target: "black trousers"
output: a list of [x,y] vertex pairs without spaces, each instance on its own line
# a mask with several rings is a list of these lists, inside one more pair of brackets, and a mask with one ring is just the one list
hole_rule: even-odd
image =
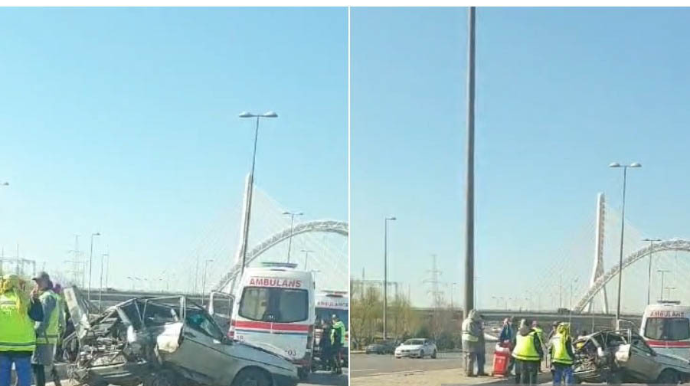
[[37,386],[45,386],[46,381],[45,376],[45,369],[43,365],[33,364],[32,363],[32,367],[34,374],[36,385]]
[[515,359],[516,373],[515,384],[537,385],[537,380],[538,370],[540,365],[540,361],[526,361],[518,359]]

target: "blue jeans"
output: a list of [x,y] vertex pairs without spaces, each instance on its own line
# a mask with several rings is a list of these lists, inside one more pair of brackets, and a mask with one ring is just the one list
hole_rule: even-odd
[[0,352],[0,386],[10,386],[11,380],[11,374],[12,364],[14,363],[18,380],[18,386],[31,386],[32,382],[31,356],[25,356],[7,353],[8,352]]
[[574,383],[572,366],[559,364],[554,364],[553,385],[556,386],[560,386],[563,380],[567,386],[573,385]]

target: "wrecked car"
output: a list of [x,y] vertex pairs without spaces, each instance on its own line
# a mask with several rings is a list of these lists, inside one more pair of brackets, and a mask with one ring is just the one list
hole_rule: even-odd
[[604,382],[616,384],[624,382],[675,384],[686,382],[690,379],[690,362],[682,358],[659,353],[649,347],[642,337],[631,330],[621,330],[617,331],[603,331],[579,338],[573,343],[575,358],[573,368],[576,381],[596,383]]
[[64,341],[65,357],[71,361],[68,370],[71,379],[79,383],[94,386],[118,385],[123,386],[180,386],[188,384],[202,386],[292,386],[298,383],[297,369],[286,355],[228,339],[205,309],[191,302],[184,296],[143,299],[135,298],[109,308],[95,318],[90,316],[83,297],[75,288],[67,288],[64,294],[70,313],[74,317],[75,332]]

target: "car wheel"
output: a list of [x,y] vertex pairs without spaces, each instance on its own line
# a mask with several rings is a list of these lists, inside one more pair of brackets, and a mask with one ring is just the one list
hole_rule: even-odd
[[612,385],[618,385],[622,384],[623,377],[621,373],[619,372],[613,372],[606,377],[606,383]]
[[437,352],[435,349],[433,353],[431,356],[432,359],[436,359],[437,357]]
[[662,384],[667,384],[669,385],[674,384],[679,384],[681,380],[680,378],[680,374],[673,370],[667,369],[663,371],[662,372],[657,379],[657,383]]
[[232,386],[271,386],[272,384],[270,376],[265,372],[261,370],[254,368],[249,368],[241,371],[235,378],[232,383]]

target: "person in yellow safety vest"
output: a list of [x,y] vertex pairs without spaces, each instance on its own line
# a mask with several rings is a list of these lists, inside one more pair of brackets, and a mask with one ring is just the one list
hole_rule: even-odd
[[[543,330],[540,328],[537,320],[532,321],[532,328],[536,333],[539,338],[541,346],[543,351],[546,352],[546,342],[544,336]],[[542,365],[541,360],[538,369],[538,373],[542,373]]]
[[[465,372],[468,377],[474,377],[474,365],[477,360],[480,353],[480,334],[482,333],[481,326],[481,316],[474,310],[470,310],[467,316],[463,321],[462,326],[462,349],[464,353],[465,361]],[[483,364],[478,370],[478,375],[483,375],[484,371]]]
[[521,322],[519,330],[516,336],[516,344],[511,356],[516,360],[516,384],[521,384],[536,385],[537,379],[538,368],[544,353],[542,349],[541,341],[536,331],[530,327],[530,323],[524,319]]
[[[58,339],[55,350],[54,360],[58,361],[63,357],[62,342],[65,336],[66,326],[66,317],[67,305],[62,291],[62,287],[59,283],[55,283],[53,287],[53,291],[59,301],[57,303],[59,311],[59,318]],[[59,375],[56,366],[52,366],[51,375],[55,386],[61,386],[60,376]]]
[[58,296],[52,290],[53,285],[48,274],[44,272],[42,272],[32,280],[37,284],[32,293],[37,293],[43,309],[44,317],[42,321],[36,323],[35,329],[36,337],[36,348],[32,360],[32,365],[36,382],[36,386],[45,386],[45,381],[46,367],[49,369],[48,374],[52,372],[53,361],[60,328],[62,315],[61,315]]
[[572,340],[570,334],[570,325],[567,323],[562,323],[558,325],[556,335],[555,333],[550,342],[550,354],[552,359],[553,377],[553,385],[560,385],[563,381],[569,386],[574,384],[573,370],[572,367],[574,360],[574,353],[572,347]]
[[14,364],[17,376],[18,386],[30,386],[32,382],[31,363],[31,357],[35,349],[36,339],[33,322],[43,319],[43,313],[40,301],[36,296],[29,298],[22,282],[17,275],[6,275],[0,279],[0,386],[10,386],[12,365]]
[[342,348],[345,343],[345,335],[346,331],[344,323],[342,322],[336,314],[332,314],[332,320],[331,341],[332,345],[331,347],[334,358],[335,365],[335,369],[333,371],[334,374],[342,374],[342,364],[341,360]]

